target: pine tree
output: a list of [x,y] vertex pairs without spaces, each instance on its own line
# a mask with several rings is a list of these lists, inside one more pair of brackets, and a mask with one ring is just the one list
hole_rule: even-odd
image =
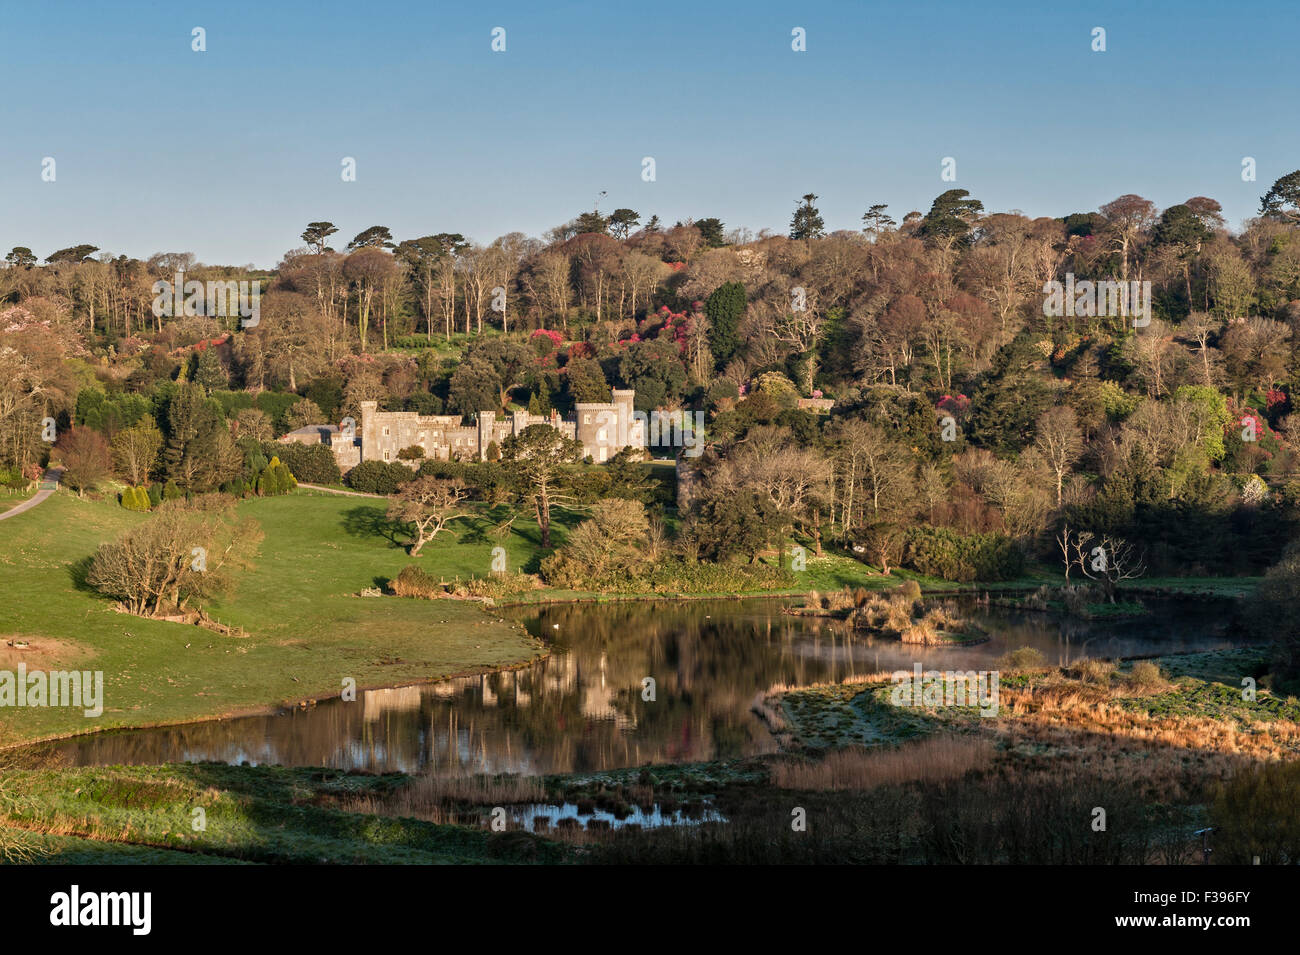
[[812,203],[819,198],[815,194],[809,193],[802,197],[803,204],[798,206],[792,218],[790,233],[790,238],[797,239],[819,238],[825,235],[825,225],[819,211]]

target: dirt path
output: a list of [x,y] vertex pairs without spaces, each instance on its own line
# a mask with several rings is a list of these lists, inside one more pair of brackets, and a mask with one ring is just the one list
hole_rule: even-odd
[[40,483],[40,490],[30,499],[0,514],[0,521],[2,521],[33,508],[52,495],[57,488],[62,469],[51,469],[46,471],[44,476]]
[[318,485],[302,483],[300,482],[296,487],[345,496],[351,496],[382,499],[389,499],[384,495],[375,494],[337,489]]

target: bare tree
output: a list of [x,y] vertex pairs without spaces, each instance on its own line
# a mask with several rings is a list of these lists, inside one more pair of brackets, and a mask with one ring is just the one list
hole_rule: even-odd
[[1146,571],[1145,559],[1141,551],[1121,538],[1110,535],[1095,536],[1090,532],[1077,532],[1072,546],[1076,564],[1085,576],[1100,583],[1110,603],[1114,604],[1117,585],[1124,580],[1140,578]]
[[1035,445],[1054,477],[1057,507],[1061,505],[1064,480],[1082,452],[1083,443],[1075,411],[1067,405],[1051,407],[1042,413],[1037,420]]
[[425,544],[434,539],[448,523],[468,513],[461,505],[469,495],[462,479],[447,479],[426,475],[404,484],[388,510],[388,518],[408,524],[413,529],[410,556],[417,556]]

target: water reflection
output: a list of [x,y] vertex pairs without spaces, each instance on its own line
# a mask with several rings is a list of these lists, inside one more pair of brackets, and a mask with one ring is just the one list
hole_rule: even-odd
[[[994,658],[1019,646],[1034,646],[1052,662],[1236,646],[1240,641],[1227,603],[1153,601],[1156,612],[1136,620],[1093,622],[979,607],[966,600],[963,607],[992,638],[985,644],[964,648],[918,647],[856,633],[840,621],[785,615],[778,600],[557,606],[514,613],[536,634],[553,642],[553,655],[529,668],[416,686],[363,692],[357,702],[326,701],[310,709],[167,728],[106,733],[66,742],[57,749],[75,765],[213,760],[231,763],[305,765],[389,771],[553,773],[587,771],[664,762],[690,762],[770,752],[775,742],[751,709],[755,699],[775,686],[835,681],[880,671],[911,668],[916,660],[931,668],[989,669]],[[643,700],[643,678],[655,680],[655,701]]]

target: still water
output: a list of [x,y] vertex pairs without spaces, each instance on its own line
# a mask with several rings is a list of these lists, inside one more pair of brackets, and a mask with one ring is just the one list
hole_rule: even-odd
[[[110,732],[67,741],[55,747],[66,762],[81,765],[215,760],[230,763],[304,765],[380,771],[561,773],[733,757],[773,751],[775,743],[750,706],[772,687],[831,682],[884,670],[910,669],[917,660],[927,668],[990,669],[997,656],[1022,646],[1036,647],[1052,662],[1231,647],[1245,642],[1232,622],[1231,603],[1149,599],[1153,613],[1131,621],[1085,621],[960,603],[962,612],[990,634],[989,642],[966,648],[924,648],[855,632],[842,621],[782,614],[791,601],[770,600],[563,605],[509,612],[552,645],[552,656],[526,669],[360,693],[356,702],[324,701],[310,709],[164,728]],[[643,700],[644,679],[654,679],[654,702]]]

